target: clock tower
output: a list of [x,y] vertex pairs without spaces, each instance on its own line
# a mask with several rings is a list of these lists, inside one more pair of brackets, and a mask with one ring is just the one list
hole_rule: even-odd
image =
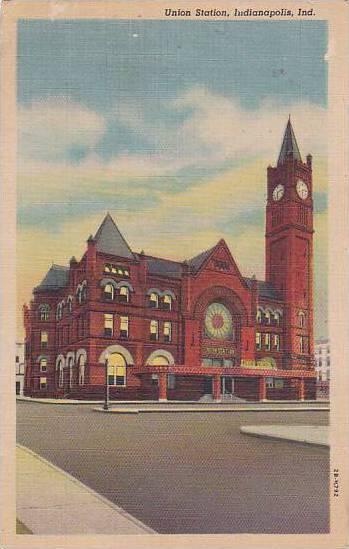
[[286,128],[278,160],[276,167],[268,167],[266,222],[266,281],[271,283],[280,294],[284,301],[284,358],[283,367],[287,369],[311,369],[313,365],[313,219],[312,178],[312,157],[308,154],[305,164],[302,160],[290,119],[289,118]]

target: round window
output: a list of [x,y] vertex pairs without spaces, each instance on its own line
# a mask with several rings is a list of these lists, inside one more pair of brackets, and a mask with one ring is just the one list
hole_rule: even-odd
[[230,312],[227,307],[220,303],[213,303],[207,308],[204,321],[205,327],[205,331],[207,336],[214,339],[228,339],[232,337],[233,333],[233,325],[232,316]]

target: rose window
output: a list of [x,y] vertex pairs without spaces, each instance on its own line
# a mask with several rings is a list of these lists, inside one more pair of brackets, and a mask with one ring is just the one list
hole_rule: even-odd
[[233,325],[232,316],[230,312],[227,307],[220,303],[212,303],[206,310],[205,318],[204,322],[206,335],[211,338],[216,339],[230,339],[233,334]]

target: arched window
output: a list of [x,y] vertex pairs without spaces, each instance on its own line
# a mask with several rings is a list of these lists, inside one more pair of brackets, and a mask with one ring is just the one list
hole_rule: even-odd
[[78,384],[80,385],[84,385],[85,373],[85,359],[84,355],[80,355],[78,361]]
[[104,297],[105,299],[110,301],[114,300],[114,288],[112,284],[111,283],[107,283],[104,287]]
[[49,314],[50,306],[47,304],[43,304],[39,306],[39,317],[40,321],[48,321],[49,319]]
[[280,322],[281,316],[279,311],[274,311],[273,315],[274,319],[274,323],[277,325],[280,325]]
[[302,311],[301,310],[298,314],[298,325],[300,328],[304,328],[305,326],[305,313]]
[[110,353],[108,361],[108,384],[111,385],[122,386],[126,386],[126,362],[124,357],[119,353]]
[[64,380],[64,376],[63,363],[61,360],[58,365],[59,375],[59,381],[58,383],[59,387],[63,387]]
[[119,300],[122,302],[129,302],[129,295],[130,297],[129,288],[126,286],[121,286],[119,290]]
[[266,324],[270,324],[271,322],[271,314],[269,310],[266,310],[264,314]]
[[56,317],[58,321],[59,320],[62,319],[63,315],[63,304],[62,302],[57,305],[56,313]]
[[67,302],[68,307],[68,311],[71,315],[73,308],[73,297],[71,296],[69,296]]
[[86,301],[87,299],[87,285],[86,281],[84,281],[81,286],[80,294],[80,303],[82,303]]
[[256,320],[258,324],[259,322],[259,325],[262,321],[262,313],[261,309],[258,308],[257,311],[256,316]]
[[153,292],[149,295],[149,306],[152,308],[158,308],[159,302],[159,297],[157,293]]
[[172,298],[169,294],[165,294],[163,298],[163,307],[166,311],[167,310],[171,311],[172,307]]
[[69,388],[73,387],[72,386],[73,376],[73,368],[74,358],[71,356],[70,356],[68,361],[69,375]]
[[42,357],[40,360],[40,372],[47,372],[47,362],[48,362],[46,357]]

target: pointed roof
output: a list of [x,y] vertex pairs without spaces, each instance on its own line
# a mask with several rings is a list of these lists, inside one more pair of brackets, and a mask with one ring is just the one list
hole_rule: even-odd
[[65,266],[61,266],[59,265],[53,264],[39,285],[34,290],[57,290],[66,287],[68,283],[69,272],[69,268]]
[[289,117],[285,131],[283,140],[278,160],[278,165],[282,165],[289,156],[296,160],[302,162],[301,156],[291,122],[290,117]]
[[213,251],[218,245],[219,243],[207,250],[202,252],[196,256],[188,260],[189,265],[195,272],[199,270],[205,261],[210,255]]
[[126,241],[109,213],[107,213],[95,236],[96,246],[97,251],[108,254],[131,259],[135,257],[131,249]]

